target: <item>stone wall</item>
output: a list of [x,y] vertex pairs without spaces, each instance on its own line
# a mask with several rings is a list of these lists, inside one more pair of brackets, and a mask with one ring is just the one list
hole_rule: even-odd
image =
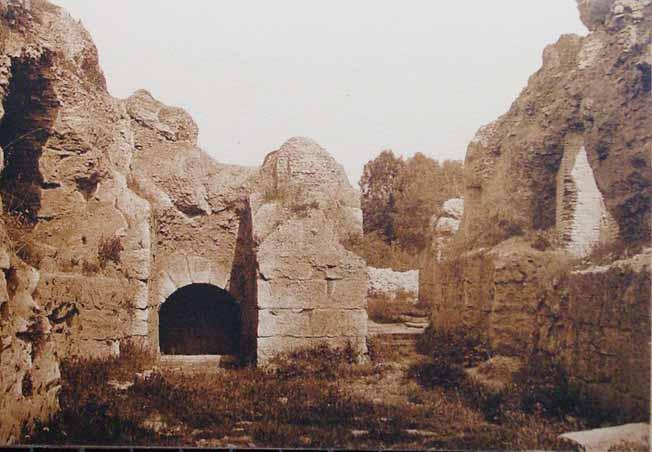
[[[142,314],[144,325],[135,334],[144,331],[144,343],[155,352],[159,353],[159,312],[161,307],[175,291],[193,284],[209,284],[230,292],[241,304],[242,312],[250,312],[255,309],[255,296],[246,291],[247,284],[241,284],[233,273],[236,261],[243,253],[243,244],[252,242],[242,235],[247,229],[248,202],[245,187],[247,180],[256,170],[216,163],[197,146],[198,127],[185,111],[162,104],[145,91],[139,91],[125,101],[125,108],[128,113],[135,147],[131,165],[130,186],[151,205],[152,218],[146,222],[151,231],[151,248],[145,256],[143,268],[151,268],[150,272],[141,275],[149,285],[148,299]],[[247,350],[242,350],[245,355],[253,354],[250,337],[256,333],[248,327],[242,330]]]
[[635,257],[604,266],[574,267],[572,258],[561,252],[542,252],[517,239],[512,239],[495,248],[465,253],[458,259],[446,262],[436,267],[436,288],[431,299],[433,327],[441,331],[461,330],[488,339],[494,354],[524,358],[538,350],[547,352],[561,363],[574,383],[606,409],[621,409],[624,413],[640,414],[649,407],[650,363],[650,308],[649,301],[651,250]]
[[366,353],[366,270],[364,262],[340,244],[342,239],[361,232],[360,200],[341,167],[326,151],[307,139],[293,139],[267,157],[261,169],[216,163],[197,146],[198,127],[184,110],[164,105],[143,90],[122,101],[109,96],[96,49],[87,31],[65,11],[43,0],[32,1],[29,11],[20,2],[0,1],[0,143],[2,220],[13,227],[0,231],[0,327],[2,372],[0,382],[0,443],[17,441],[20,428],[56,409],[60,359],[117,356],[125,343],[135,343],[155,352],[159,352],[159,310],[172,293],[191,284],[209,284],[228,291],[240,304],[241,354],[246,360],[264,362],[279,353],[322,343],[343,347],[349,343],[360,357]]
[[439,270],[438,265],[443,259],[445,250],[447,249],[451,241],[459,231],[460,224],[464,210],[464,199],[453,198],[444,203],[441,214],[433,217],[431,220],[431,229],[432,239],[425,253],[421,268],[419,275],[419,299],[424,305],[428,305],[435,297],[439,298],[442,296],[441,291],[436,274]]
[[40,277],[40,273],[13,254],[12,242],[7,236],[4,225],[0,225],[0,301],[0,443],[19,441],[23,427],[31,427],[35,421],[46,421],[51,413],[58,408],[58,393],[60,386],[58,355],[51,333],[57,326],[58,318],[48,318],[36,295],[36,291]]
[[568,373],[571,380],[600,405],[647,418],[649,414],[650,400],[650,299],[652,250],[648,249],[642,254],[604,266],[590,266],[561,277],[542,300],[537,309],[537,319],[536,346],[559,359]]
[[579,135],[572,135],[566,141],[562,160],[557,179],[557,209],[556,226],[562,244],[574,255],[580,257],[589,255],[595,246],[612,242],[618,238],[618,225],[611,214],[606,208],[603,197],[596,183],[593,171],[588,160],[586,150]]
[[[149,204],[130,189],[128,183],[133,146],[132,134],[124,105],[109,96],[98,62],[97,51],[84,28],[61,9],[38,1],[29,12],[9,4],[2,13],[0,93],[2,97],[3,113],[0,137],[6,167],[0,185],[7,221],[14,225],[9,234],[26,244],[22,258],[41,273],[36,295],[48,316],[67,318],[56,326],[53,337],[61,356],[104,356],[117,353],[121,342],[134,334],[140,309],[147,298],[147,281],[149,270]],[[117,244],[113,256],[103,255],[103,245]],[[79,324],[87,322],[102,328],[82,328]]]
[[[581,0],[580,12],[590,32],[587,36],[565,35],[544,50],[542,67],[530,77],[527,85],[506,113],[490,124],[481,128],[469,145],[465,161],[466,205],[462,229],[469,240],[483,239],[502,222],[525,231],[548,231],[555,228],[558,221],[557,208],[565,179],[583,187],[577,192],[576,187],[569,190],[569,197],[582,197],[568,202],[593,203],[599,210],[602,200],[604,211],[585,214],[587,203],[566,211],[570,216],[560,232],[577,245],[569,245],[576,254],[586,254],[587,243],[594,241],[598,227],[589,217],[604,217],[604,225],[599,228],[610,235],[616,232],[626,242],[650,241],[650,212],[652,185],[652,135],[641,131],[648,129],[651,90],[650,81],[650,30],[652,26],[652,3],[648,0]],[[487,239],[480,246],[496,244]],[[611,225],[611,218],[617,225],[617,229]]]
[[349,183],[342,167],[315,142],[304,138],[293,138],[266,158],[252,196],[254,237],[257,247],[258,274],[257,278],[258,316],[258,360],[263,363],[280,351],[289,351],[321,344],[343,347],[349,344],[361,359],[366,353],[367,318],[366,307],[367,280],[366,265],[362,258],[345,249],[340,242],[352,234],[361,234],[362,226],[359,216],[359,198]]
[[400,272],[390,269],[367,267],[368,285],[368,297],[380,296],[395,299],[400,295],[408,296],[410,300],[417,301],[419,294],[419,270]]
[[479,130],[469,145],[465,166],[465,208],[456,250],[439,262],[434,250],[421,273],[422,300],[432,305],[432,322],[437,330],[460,329],[486,338],[496,354],[523,359],[540,349],[558,360],[581,389],[608,408],[619,408],[637,416],[649,412],[650,355],[650,252],[601,267],[591,263],[593,249],[599,245],[619,245],[622,255],[631,255],[650,243],[650,212],[652,136],[647,131],[650,101],[650,31],[652,23],[652,0],[582,0],[578,2],[581,18],[590,30],[588,37],[565,35],[544,50],[542,68],[529,79],[528,84],[506,114]]
[[[100,118],[112,118],[106,124],[118,123],[105,99],[87,100],[88,109],[73,109],[63,101],[77,96],[84,98],[93,79],[93,90],[103,90],[103,77],[92,63],[97,57],[94,47],[84,40],[85,33],[77,23],[59,11],[25,10],[20,4],[3,2],[0,6],[0,116],[0,137],[2,174],[0,184],[3,215],[0,230],[0,364],[0,444],[18,442],[23,427],[30,428],[35,421],[45,421],[58,405],[60,349],[57,337],[79,312],[74,308],[66,310],[66,300],[45,300],[42,291],[54,272],[81,273],[84,263],[97,254],[98,228],[87,227],[87,235],[80,231],[82,224],[106,222],[108,234],[123,226],[119,211],[115,206],[123,194],[120,183],[113,178],[106,185],[112,194],[94,199],[96,184],[107,175],[95,173],[98,155],[90,150],[90,143],[105,131],[95,129],[95,133],[76,133],[70,123],[85,124],[93,108],[101,104]],[[63,68],[61,63],[64,58],[63,46],[72,63]],[[70,89],[71,80],[76,80],[76,90]],[[69,84],[61,79],[64,72]]]

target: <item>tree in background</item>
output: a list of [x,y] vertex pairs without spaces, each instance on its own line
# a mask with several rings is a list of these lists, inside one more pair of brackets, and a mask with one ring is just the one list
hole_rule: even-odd
[[377,158],[367,163],[364,168],[363,174],[359,183],[362,195],[361,199],[363,214],[363,227],[365,235],[372,233],[379,233],[387,244],[395,240],[394,222],[395,214],[395,207],[396,183],[406,163],[402,157],[396,157],[392,150],[384,150]]
[[433,216],[438,215],[444,202],[452,197],[461,197],[463,193],[463,163],[458,161],[445,161],[441,164],[436,160],[419,153],[406,160],[397,156],[390,150],[385,150],[375,159],[366,164],[360,182],[364,227],[364,245],[360,247],[363,255],[370,265],[381,267],[391,267],[397,270],[406,270],[410,268],[418,268],[420,255],[427,247],[431,240],[430,221]]
[[448,199],[462,196],[462,186],[463,168],[461,162],[445,162],[441,166],[438,161],[417,152],[412,158],[407,160],[396,181],[395,205],[393,211],[393,226],[395,233],[395,240],[402,249],[413,255],[418,255],[427,247],[431,239],[430,222],[432,217],[439,214],[442,206]]

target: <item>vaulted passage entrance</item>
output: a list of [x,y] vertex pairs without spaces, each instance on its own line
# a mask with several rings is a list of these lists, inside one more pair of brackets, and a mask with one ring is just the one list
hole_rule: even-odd
[[160,350],[163,355],[237,355],[239,351],[240,329],[241,319],[239,302],[226,291],[215,286],[206,284],[193,284],[178,290],[171,295],[162,306],[159,315],[159,334]]

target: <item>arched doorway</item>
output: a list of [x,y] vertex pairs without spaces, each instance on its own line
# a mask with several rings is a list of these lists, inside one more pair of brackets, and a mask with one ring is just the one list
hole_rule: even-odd
[[159,315],[159,340],[160,350],[163,355],[235,355],[239,354],[240,329],[241,319],[239,302],[226,291],[216,286],[208,284],[192,284],[177,290],[171,295],[161,307]]

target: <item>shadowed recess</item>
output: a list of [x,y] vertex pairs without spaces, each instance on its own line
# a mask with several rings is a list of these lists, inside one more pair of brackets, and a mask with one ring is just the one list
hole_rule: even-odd
[[239,351],[240,323],[240,306],[238,301],[226,291],[218,287],[206,284],[193,284],[178,290],[169,297],[160,309],[159,324],[160,350],[163,355],[236,355]]
[[4,153],[4,168],[0,177],[0,194],[3,200],[5,210],[30,223],[36,223],[41,203],[41,189],[46,188],[39,167],[39,161],[43,148],[49,137],[59,106],[47,75],[48,69],[52,63],[50,53],[44,53],[39,59],[21,58],[12,58],[11,79],[3,105],[5,113],[0,123],[0,145]]

